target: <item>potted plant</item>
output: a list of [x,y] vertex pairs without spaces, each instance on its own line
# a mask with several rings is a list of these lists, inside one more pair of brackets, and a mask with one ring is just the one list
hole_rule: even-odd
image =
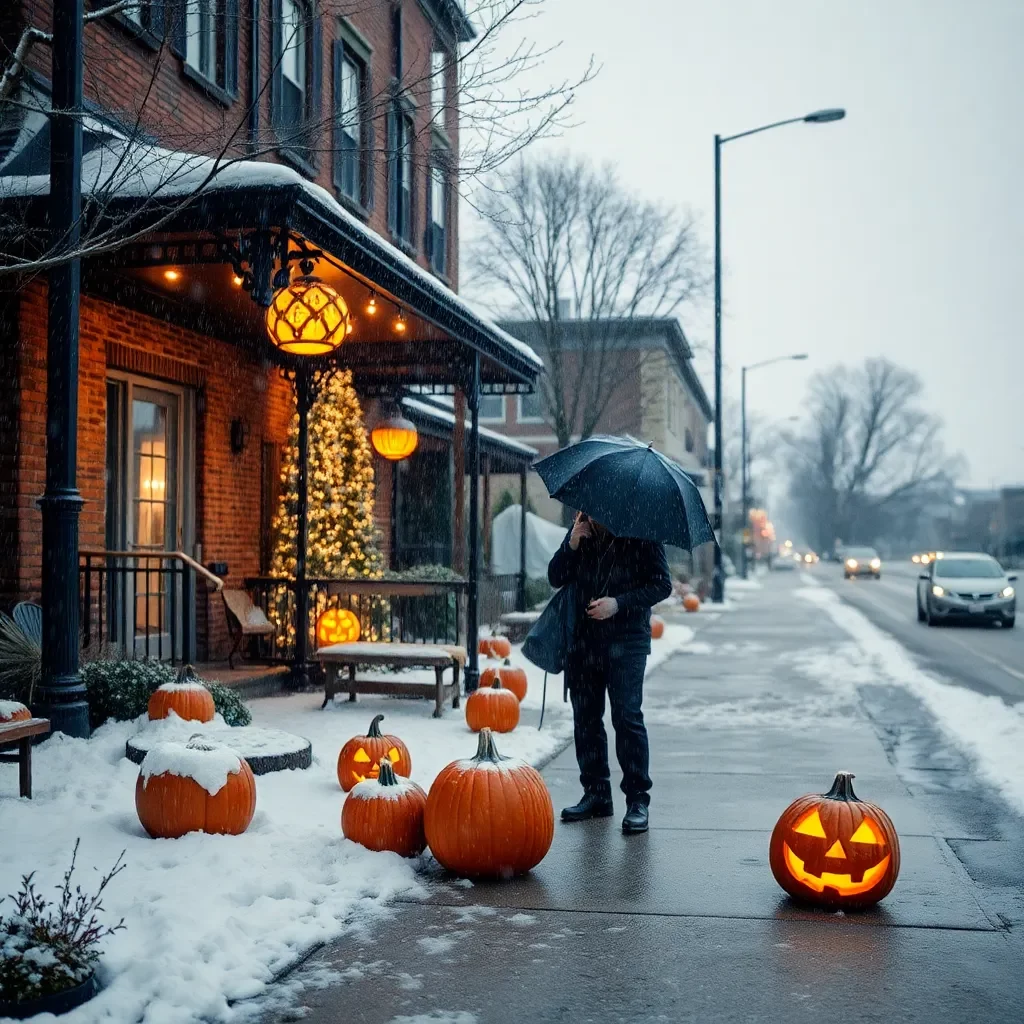
[[20,892],[7,897],[14,907],[0,917],[0,1017],[23,1019],[45,1012],[60,1014],[79,1006],[93,996],[97,989],[95,973],[100,957],[99,946],[102,940],[124,927],[123,920],[111,927],[100,924],[99,915],[103,912],[102,893],[113,878],[124,869],[123,854],[102,879],[95,894],[91,895],[71,883],[80,842],[76,841],[70,865],[58,890],[61,896],[54,903],[36,890],[33,873],[23,876]]

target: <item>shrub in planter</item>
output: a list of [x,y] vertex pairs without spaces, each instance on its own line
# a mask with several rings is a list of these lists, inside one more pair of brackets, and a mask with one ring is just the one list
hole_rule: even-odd
[[99,945],[103,939],[124,927],[123,920],[111,927],[100,924],[102,893],[113,878],[123,870],[122,855],[102,879],[95,894],[91,895],[72,883],[79,844],[76,840],[70,866],[64,876],[58,901],[52,902],[35,889],[33,873],[23,877],[20,891],[11,897],[14,909],[0,920],[0,1016],[27,1017],[44,1011],[63,1012],[93,995],[92,979],[100,958]]

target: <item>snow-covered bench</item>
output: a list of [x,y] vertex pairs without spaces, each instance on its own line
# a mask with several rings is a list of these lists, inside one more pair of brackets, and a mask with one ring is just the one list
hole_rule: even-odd
[[[404,643],[375,643],[358,641],[321,647],[315,652],[325,671],[325,695],[322,707],[326,707],[336,694],[347,691],[350,701],[355,701],[357,693],[433,697],[435,701],[434,717],[440,717],[446,699],[451,695],[453,708],[458,708],[460,701],[458,674],[459,659],[445,646]],[[398,675],[392,679],[356,679],[356,667],[361,666],[400,668],[434,668],[435,677],[434,683],[404,681]],[[446,683],[443,676],[445,669],[453,669],[452,682]],[[347,679],[341,679],[342,669],[347,669]]]
[[19,763],[20,796],[28,798],[32,798],[32,779],[31,758],[33,737],[50,733],[50,720],[38,718],[23,719],[0,723],[0,748],[17,742],[18,748],[17,753],[0,753],[0,762]]

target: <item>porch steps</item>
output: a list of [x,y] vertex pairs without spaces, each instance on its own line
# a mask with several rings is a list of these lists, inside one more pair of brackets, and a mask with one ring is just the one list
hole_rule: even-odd
[[284,690],[289,670],[285,665],[268,665],[242,664],[233,670],[223,662],[198,664],[194,667],[200,678],[221,684],[234,690],[245,700],[276,695]]

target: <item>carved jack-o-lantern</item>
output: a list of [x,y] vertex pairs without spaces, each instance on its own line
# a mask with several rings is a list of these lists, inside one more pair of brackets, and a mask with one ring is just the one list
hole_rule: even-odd
[[340,643],[356,642],[360,635],[360,623],[358,617],[350,609],[328,608],[318,617],[316,625],[316,634],[318,646],[325,646]]
[[899,842],[893,823],[881,808],[858,799],[853,790],[851,772],[839,772],[829,793],[806,795],[793,802],[783,813],[774,829],[770,843],[770,864],[776,880],[793,897],[820,906],[832,908],[853,908],[873,905],[890,892],[897,878],[900,860]]
[[385,717],[381,714],[374,718],[366,735],[353,737],[343,746],[339,754],[337,772],[340,785],[346,793],[361,781],[379,778],[380,763],[385,759],[389,760],[396,775],[407,777],[411,776],[411,756],[404,742],[396,736],[382,733],[379,724]]

